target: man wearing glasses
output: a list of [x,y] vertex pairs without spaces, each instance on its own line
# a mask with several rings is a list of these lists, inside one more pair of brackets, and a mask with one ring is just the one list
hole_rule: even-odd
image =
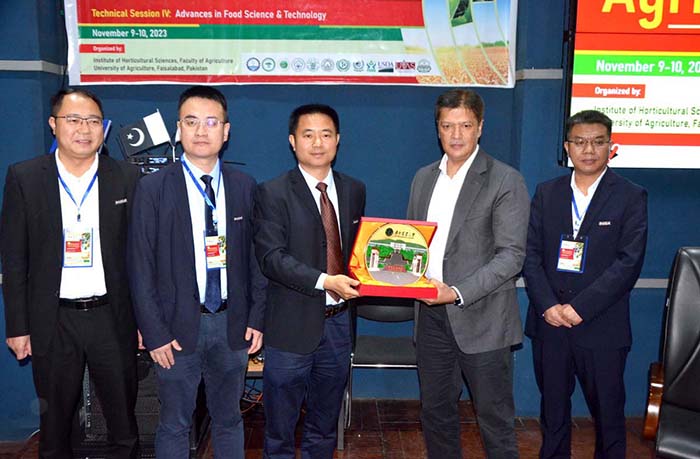
[[107,423],[108,458],[132,458],[137,456],[138,433],[134,412],[137,387],[136,364],[137,334],[128,290],[125,259],[126,253],[127,210],[139,175],[138,169],[97,153],[104,137],[102,104],[94,94],[82,89],[67,89],[59,92],[51,100],[52,114],[48,121],[58,144],[57,152],[9,166],[6,178],[0,232],[7,343],[19,361],[31,356],[34,382],[40,406],[39,457],[44,458],[72,458],[71,441],[72,420],[79,402],[86,362]]
[[543,438],[540,458],[571,457],[571,396],[578,378],[596,428],[595,458],[624,458],[626,447],[624,406],[625,402],[624,369],[631,342],[629,310],[630,293],[641,272],[647,239],[647,191],[607,169],[610,153],[612,121],[603,113],[587,109],[567,119],[565,148],[573,165],[573,173],[539,184],[532,201],[524,272],[530,301],[525,330],[532,342],[536,380],[541,393],[541,425]]
[[252,212],[255,183],[253,178],[222,163],[219,156],[230,130],[225,96],[212,87],[194,86],[183,92],[179,101],[179,128],[184,152],[180,161],[142,179],[135,193],[129,239],[128,259],[135,312],[144,343],[155,363],[160,403],[160,417],[155,439],[156,457],[164,459],[189,458],[189,434],[199,383],[204,380],[208,410],[212,420],[212,443],[217,457],[244,458],[244,434],[239,402],[243,392],[248,356],[261,348],[266,281],[259,270],[252,248]]

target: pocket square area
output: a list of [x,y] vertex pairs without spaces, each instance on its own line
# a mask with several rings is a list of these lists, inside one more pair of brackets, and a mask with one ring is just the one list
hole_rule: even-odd
[[598,224],[598,226],[609,226],[611,225],[611,221],[599,221]]
[[122,198],[124,199],[115,200],[115,205],[127,204],[126,203],[128,202],[127,198]]

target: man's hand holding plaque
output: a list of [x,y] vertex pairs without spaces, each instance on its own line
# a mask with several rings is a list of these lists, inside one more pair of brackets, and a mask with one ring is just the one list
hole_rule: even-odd
[[343,300],[347,300],[361,296],[356,289],[360,282],[350,277],[340,274],[337,275],[328,275],[325,279],[323,286],[324,289],[332,291],[339,295]]
[[436,279],[432,279],[426,278],[428,280],[436,287],[437,291],[437,296],[433,298],[419,298],[418,300],[423,302],[430,306],[444,304],[454,304],[458,298],[455,289],[444,283]]

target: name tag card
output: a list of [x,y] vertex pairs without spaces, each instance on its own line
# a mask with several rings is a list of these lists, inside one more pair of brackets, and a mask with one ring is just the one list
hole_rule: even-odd
[[571,235],[562,235],[560,244],[557,268],[558,271],[577,273],[584,273],[588,237],[575,238]]
[[216,236],[205,236],[205,246],[207,269],[219,269],[226,268],[226,253],[227,247],[225,235],[218,235]]
[[64,260],[63,267],[68,268],[93,267],[93,227],[73,227],[64,229],[63,260]]

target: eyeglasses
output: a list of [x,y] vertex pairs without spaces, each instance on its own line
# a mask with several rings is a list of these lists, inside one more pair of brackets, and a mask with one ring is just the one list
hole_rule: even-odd
[[193,116],[187,116],[179,121],[187,128],[195,129],[200,126],[201,123],[204,123],[204,126],[208,128],[215,128],[222,124],[227,123],[215,117],[208,117],[203,120]]
[[583,149],[590,143],[594,149],[602,149],[610,144],[610,140],[607,140],[599,138],[589,139],[580,138],[576,138],[572,140],[567,140],[567,144],[575,146],[578,149]]
[[58,116],[54,115],[53,118],[58,119],[64,119],[67,125],[71,127],[76,127],[80,126],[84,121],[89,128],[95,128],[102,127],[103,123],[103,118],[95,116],[81,117],[82,116],[72,115]]

